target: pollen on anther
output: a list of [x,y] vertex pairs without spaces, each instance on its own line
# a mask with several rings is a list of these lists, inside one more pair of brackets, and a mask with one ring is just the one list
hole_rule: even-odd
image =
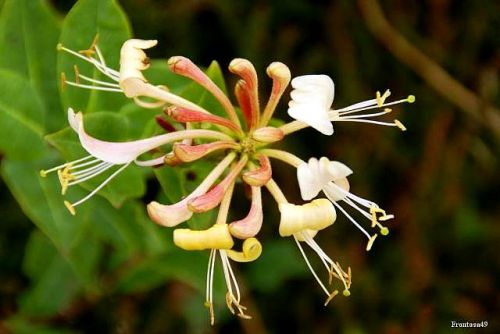
[[68,210],[73,216],[76,215],[76,211],[74,207],[70,202],[66,201],[64,201],[64,204]]
[[66,76],[64,72],[61,72],[60,79],[60,86],[61,90],[64,90],[66,86]]
[[404,131],[408,130],[406,128],[399,120],[395,119],[394,122],[395,125],[403,131]]
[[327,306],[330,301],[338,294],[338,290],[334,290],[329,296],[326,300],[324,304],[324,306]]
[[370,251],[372,247],[374,242],[378,235],[376,234],[374,234],[369,240],[366,247],[366,251]]
[[75,63],[74,67],[75,77],[75,82],[78,84],[80,84],[80,75],[79,70],[77,65]]

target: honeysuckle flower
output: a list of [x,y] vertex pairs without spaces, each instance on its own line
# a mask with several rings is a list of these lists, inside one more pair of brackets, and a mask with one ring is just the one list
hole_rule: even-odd
[[[308,126],[312,127],[325,135],[329,135],[333,134],[333,129],[332,122],[357,122],[381,125],[393,127],[397,127],[403,131],[407,130],[402,123],[396,119],[392,122],[386,122],[373,120],[372,118],[388,114],[392,111],[391,106],[402,103],[411,103],[415,102],[415,96],[409,95],[407,98],[391,102],[385,102],[391,93],[388,89],[382,94],[376,91],[376,98],[354,104],[350,106],[340,109],[330,109],[334,98],[334,84],[331,78],[325,75],[306,75],[297,77],[292,80],[292,85],[295,89],[291,93],[292,100],[289,103],[288,114],[297,121],[286,124],[281,127],[284,133],[288,134]],[[383,111],[371,113],[362,113],[364,111],[383,108]]]
[[382,235],[388,235],[389,229],[380,223],[395,217],[390,214],[386,214],[385,210],[381,209],[376,203],[365,199],[349,192],[349,184],[347,177],[352,174],[352,170],[344,164],[337,161],[331,161],[324,156],[320,159],[310,158],[308,162],[303,161],[297,157],[289,153],[277,150],[268,149],[263,152],[270,156],[286,162],[297,168],[297,177],[302,199],[306,200],[310,200],[314,198],[322,191],[331,203],[347,217],[368,239],[366,250],[370,251],[378,234],[370,235],[338,202],[342,201],[347,204],[363,215],[366,218],[371,221],[371,228],[377,227]]
[[315,235],[321,230],[330,226],[336,221],[336,212],[334,207],[331,202],[326,199],[317,199],[303,205],[296,205],[289,203],[275,182],[271,180],[266,186],[279,204],[279,209],[281,213],[281,218],[279,228],[279,232],[282,237],[292,236],[298,247],[309,269],[320,286],[327,296],[325,306],[338,294],[338,290],[329,291],[317,274],[310,262],[300,242],[305,242],[316,254],[320,259],[327,271],[329,276],[329,285],[331,285],[333,277],[339,279],[344,286],[343,293],[346,297],[350,295],[351,273],[349,268],[347,273],[343,270],[338,262],[334,262],[321,248],[314,239]]
[[222,133],[209,130],[189,130],[160,135],[145,139],[128,142],[113,142],[103,141],[93,137],[86,133],[84,126],[83,117],[82,113],[75,113],[70,107],[68,110],[68,122],[70,126],[78,135],[81,146],[90,154],[88,156],[55,167],[48,170],[43,170],[39,173],[44,177],[49,173],[57,171],[62,190],[64,196],[68,187],[72,186],[91,179],[105,172],[116,165],[120,167],[115,171],[85,197],[73,203],[66,201],[64,203],[72,215],[76,214],[75,207],[81,204],[90,198],[133,162],[140,166],[156,165],[161,162],[163,158],[159,158],[143,161],[138,159],[142,154],[160,146],[183,139],[196,137],[201,138],[228,140],[232,140],[232,138]]
[[293,118],[303,122],[309,125],[325,135],[329,135],[333,134],[333,126],[329,118],[328,112],[334,98],[334,84],[330,77],[323,75],[307,75],[294,78],[290,83],[294,89],[291,93],[292,100],[289,103],[288,114]]
[[[262,252],[262,246],[256,237],[265,221],[263,206],[262,187],[268,189],[278,205],[281,215],[278,231],[280,236],[293,238],[307,266],[327,296],[326,306],[339,291],[330,287],[334,277],[341,282],[344,296],[350,296],[351,270],[344,271],[341,266],[327,255],[314,239],[319,232],[335,223],[338,209],[369,238],[367,249],[371,248],[377,234],[372,236],[348,214],[340,203],[347,204],[372,221],[372,227],[378,227],[381,234],[388,234],[388,229],[379,222],[392,218],[374,203],[350,193],[347,178],[353,171],[340,162],[313,158],[306,162],[290,153],[268,148],[298,130],[310,126],[327,135],[333,134],[333,122],[348,121],[380,124],[404,128],[400,122],[386,123],[370,119],[390,113],[389,107],[395,104],[415,101],[413,96],[394,102],[385,102],[390,92],[376,93],[376,98],[341,109],[331,109],[334,96],[334,83],[327,75],[308,75],[294,78],[288,112],[296,120],[276,128],[269,124],[280,99],[291,80],[291,72],[285,64],[273,61],[265,71],[272,81],[272,89],[265,104],[259,97],[259,85],[256,70],[249,60],[238,58],[230,62],[229,71],[239,77],[233,92],[240,108],[235,107],[228,96],[198,67],[184,56],[169,57],[168,66],[172,72],[196,82],[215,98],[225,111],[225,116],[219,116],[188,100],[169,92],[165,87],[151,85],[142,72],[150,65],[145,50],[156,45],[156,41],[132,39],[125,42],[121,48],[119,71],[108,67],[97,44],[97,37],[88,50],[76,52],[59,44],[58,48],[94,65],[109,81],[97,80],[81,74],[75,66],[76,81],[69,81],[62,73],[62,83],[75,87],[122,93],[143,108],[163,108],[164,115],[156,117],[158,124],[168,133],[148,138],[122,143],[104,142],[85,133],[82,114],[68,110],[68,122],[78,135],[82,147],[88,152],[88,156],[42,172],[42,176],[57,170],[64,194],[68,187],[90,179],[113,167],[117,169],[88,195],[75,203],[64,202],[70,211],[94,195],[116,175],[132,163],[145,167],[166,165],[172,167],[182,164],[188,164],[208,156],[218,161],[210,172],[191,193],[171,205],[152,201],[147,206],[147,211],[153,222],[166,227],[174,227],[189,220],[195,214],[218,208],[216,223],[203,230],[176,228],[173,233],[175,245],[189,251],[210,251],[208,263],[206,287],[206,304],[210,312],[210,322],[214,324],[213,291],[213,279],[217,257],[220,257],[227,290],[226,303],[231,312],[243,318],[249,318],[241,301],[241,294],[231,262],[248,262],[256,260]],[[304,204],[291,204],[273,179],[270,158],[278,158],[297,168],[298,183]],[[234,187],[242,183],[251,190],[250,208],[246,216],[227,222]],[[303,245],[307,245],[321,261],[329,275],[328,284],[324,283],[310,262]],[[162,154],[146,160],[140,160],[142,155],[154,149]],[[182,123],[186,130],[178,131],[170,122]],[[362,111],[383,107],[383,111],[363,114]],[[241,251],[235,249],[234,237],[241,240]],[[322,191],[327,198],[316,198]]]

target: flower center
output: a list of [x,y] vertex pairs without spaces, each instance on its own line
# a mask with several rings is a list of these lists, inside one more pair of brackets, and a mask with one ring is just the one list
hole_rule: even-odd
[[240,143],[241,147],[241,153],[245,153],[250,155],[255,153],[255,146],[256,142],[252,139],[247,137],[248,138],[243,138]]

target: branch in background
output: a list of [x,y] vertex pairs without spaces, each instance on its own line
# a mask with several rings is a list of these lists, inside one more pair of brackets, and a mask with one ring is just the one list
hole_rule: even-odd
[[405,64],[424,80],[428,85],[474,120],[489,128],[496,136],[500,141],[500,111],[486,102],[482,100],[473,92],[456,80],[434,61],[410,43],[395,29],[389,24],[377,0],[358,0],[358,5],[368,28],[371,32],[400,62]]

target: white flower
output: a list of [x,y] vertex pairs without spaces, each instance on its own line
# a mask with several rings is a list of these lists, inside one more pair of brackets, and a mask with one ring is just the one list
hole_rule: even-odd
[[39,173],[44,177],[51,172],[57,171],[61,185],[63,195],[69,186],[75,185],[96,177],[114,166],[121,166],[115,171],[90,193],[85,197],[74,203],[65,201],[65,205],[72,214],[75,214],[75,207],[81,204],[91,197],[102,188],[117,175],[133,162],[141,166],[151,166],[163,163],[164,156],[146,161],[137,161],[138,157],[144,153],[168,143],[188,138],[208,138],[228,140],[232,140],[232,138],[222,133],[208,130],[189,130],[160,135],[145,139],[127,142],[114,142],[102,141],[87,134],[84,128],[83,117],[82,113],[75,113],[72,108],[68,108],[68,122],[71,127],[78,135],[81,146],[90,154],[83,158],[75,160],[47,170],[43,170]]
[[334,97],[334,84],[331,78],[325,75],[305,75],[296,77],[290,82],[294,89],[291,93],[292,100],[289,103],[288,114],[295,119],[304,122],[322,133],[326,135],[333,135],[333,126],[330,120],[329,113]]
[[[380,121],[373,119],[393,112],[390,107],[402,103],[411,103],[415,102],[415,96],[411,95],[404,99],[390,102],[385,101],[391,94],[388,89],[382,94],[377,90],[375,98],[357,103],[341,109],[332,109],[332,105],[334,97],[334,84],[331,78],[325,75],[305,75],[294,78],[291,83],[294,89],[291,93],[292,100],[289,103],[288,114],[297,121],[288,123],[280,127],[285,135],[309,126],[314,128],[324,134],[329,135],[333,134],[333,129],[332,122],[356,122],[381,125],[392,127],[396,127],[403,131],[407,131],[405,127],[399,120],[395,119],[391,122]],[[370,112],[374,109],[382,109],[382,111]]]
[[338,209],[359,229],[367,236],[368,240],[367,250],[370,250],[377,235],[376,233],[372,236],[337,203],[343,201],[355,209],[372,222],[372,227],[379,227],[381,235],[387,235],[389,231],[386,227],[382,226],[380,222],[393,218],[393,215],[388,215],[374,202],[364,199],[349,192],[349,184],[346,177],[352,174],[352,170],[342,163],[335,161],[330,161],[327,157],[322,157],[319,161],[315,158],[311,158],[307,163],[303,162],[297,166],[297,176],[302,197],[305,201],[316,197],[321,190],[337,209]]

